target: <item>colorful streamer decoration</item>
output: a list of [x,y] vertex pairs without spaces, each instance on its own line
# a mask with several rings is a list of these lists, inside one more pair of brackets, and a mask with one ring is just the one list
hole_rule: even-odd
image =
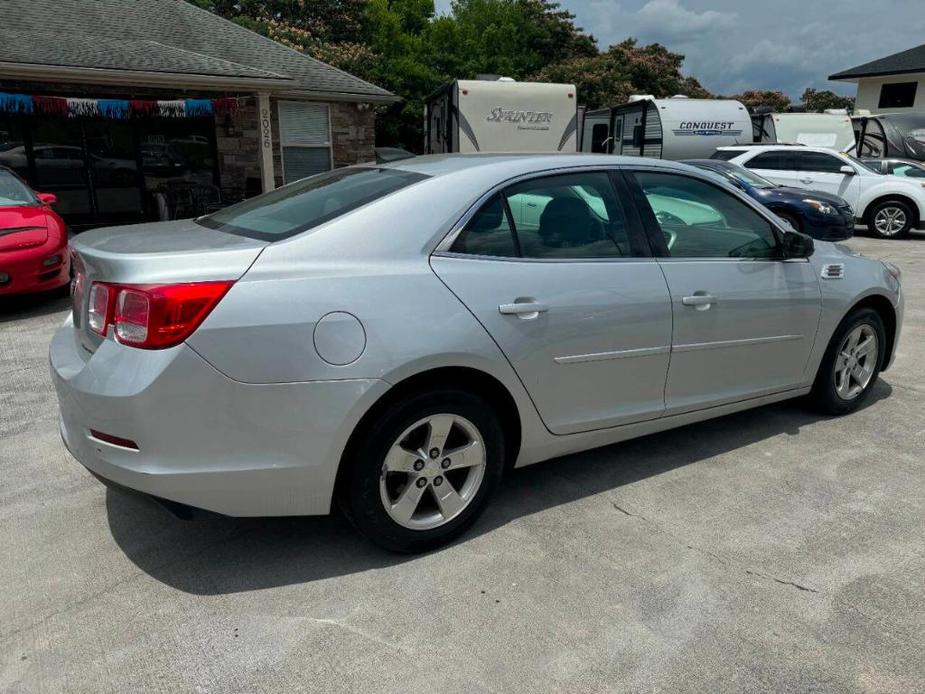
[[224,97],[212,99],[142,100],[72,98],[0,92],[0,113],[17,114],[39,114],[62,117],[82,117],[121,120],[132,118],[161,117],[167,118],[208,117],[214,114],[223,115],[234,113],[240,107],[237,97]]

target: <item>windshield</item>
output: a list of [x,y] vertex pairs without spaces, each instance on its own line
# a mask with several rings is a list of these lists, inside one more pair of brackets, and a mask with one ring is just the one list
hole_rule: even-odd
[[283,187],[237,204],[196,220],[202,226],[262,240],[275,241],[303,232],[424,179],[425,175],[395,169],[352,167],[321,174],[297,181]]
[[36,199],[31,190],[15,175],[9,171],[0,169],[0,206],[6,207],[13,206],[24,206],[36,204]]
[[779,187],[776,184],[766,179],[743,167],[735,166],[731,167],[721,169],[724,173],[740,182],[755,188],[764,189]]

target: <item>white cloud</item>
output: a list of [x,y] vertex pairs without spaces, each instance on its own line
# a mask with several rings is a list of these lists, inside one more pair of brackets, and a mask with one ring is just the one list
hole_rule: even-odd
[[636,26],[639,32],[647,35],[682,39],[688,38],[731,28],[736,24],[737,14],[733,12],[722,12],[710,9],[699,13],[684,7],[679,0],[650,0],[638,10]]

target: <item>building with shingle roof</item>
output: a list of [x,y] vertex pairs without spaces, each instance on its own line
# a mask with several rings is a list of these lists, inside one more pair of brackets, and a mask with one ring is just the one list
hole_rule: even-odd
[[399,100],[390,92],[181,0],[0,0],[0,163],[16,170],[38,190],[57,194],[59,211],[74,227],[190,216],[305,176],[373,158],[375,105]]

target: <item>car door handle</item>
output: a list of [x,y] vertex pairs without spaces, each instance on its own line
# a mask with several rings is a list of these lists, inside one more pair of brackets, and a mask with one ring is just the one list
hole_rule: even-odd
[[809,184],[812,183],[814,179],[810,178],[801,178],[800,181],[801,182],[805,184]]
[[541,313],[548,311],[548,306],[541,303],[528,301],[506,304],[499,305],[499,312],[503,315],[515,315],[523,319],[530,319],[535,318]]
[[682,297],[682,305],[694,307],[700,310],[706,310],[717,301],[715,296],[703,293],[697,293],[693,295]]

